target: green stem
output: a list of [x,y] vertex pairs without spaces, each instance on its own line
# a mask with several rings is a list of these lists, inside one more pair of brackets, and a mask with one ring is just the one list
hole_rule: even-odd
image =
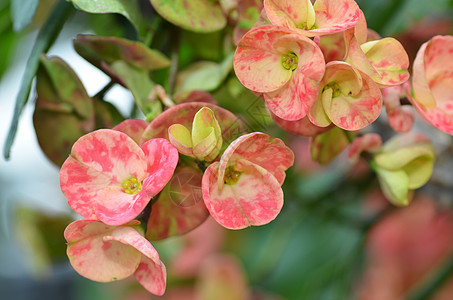
[[430,299],[434,294],[453,274],[453,253],[451,253],[449,260],[441,270],[417,292],[413,294],[413,296],[408,297],[408,300],[426,300]]
[[97,93],[91,98],[95,99],[102,99],[109,90],[114,86],[115,82],[111,81],[106,85]]
[[179,61],[179,49],[180,31],[177,27],[173,27],[173,31],[174,37],[172,41],[171,56],[171,61],[170,72],[168,82],[168,91],[171,96],[174,92]]
[[39,66],[41,53],[46,53],[55,40],[73,9],[71,4],[64,0],[60,0],[55,6],[55,7],[41,29],[38,35],[28,60],[16,100],[12,119],[7,137],[4,145],[3,152],[5,159],[9,160],[11,150],[17,131],[20,116],[28,100],[31,88],[31,85]]

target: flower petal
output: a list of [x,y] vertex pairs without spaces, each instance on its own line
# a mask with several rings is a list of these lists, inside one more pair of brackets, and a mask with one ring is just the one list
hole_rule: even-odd
[[331,34],[336,32],[340,32],[353,27],[359,22],[361,11],[360,9],[354,0],[317,0],[314,5],[315,14],[316,16],[315,29],[310,30],[310,36]]
[[234,56],[234,70],[237,77],[246,88],[256,92],[269,92],[274,91],[282,87],[291,79],[292,71],[284,68],[281,62],[281,54],[274,49],[273,45],[276,39],[291,32],[283,28],[270,25],[265,25],[253,29],[246,33],[239,43]]
[[[340,64],[331,67],[336,68],[340,76],[347,77],[344,73],[354,74],[358,75],[357,82],[360,78],[362,83],[360,91],[355,94],[355,86],[346,81],[342,82],[339,80],[336,82],[340,85],[341,93],[336,97],[323,97],[323,106],[326,113],[334,124],[339,127],[346,130],[353,131],[361,129],[367,126],[376,120],[380,115],[382,108],[382,95],[380,90],[376,83],[367,75],[362,71],[357,72],[354,68],[347,64],[342,63],[340,68]],[[350,86],[353,86],[351,90]]]
[[330,127],[319,127],[310,122],[308,116],[299,120],[294,121],[290,121],[282,119],[277,116],[271,112],[270,114],[277,125],[286,131],[298,135],[307,137],[314,136],[323,132],[327,131]]
[[373,153],[380,151],[382,144],[382,140],[379,134],[373,133],[369,133],[354,139],[350,146],[349,150],[348,157],[352,162],[357,162],[362,152],[366,151]]
[[389,121],[389,125],[396,131],[400,133],[408,132],[412,127],[414,120],[413,109],[410,107],[401,105],[400,100],[401,96],[405,94],[404,93],[402,86],[394,86],[382,90],[386,113]]
[[277,38],[272,46],[280,53],[284,54],[288,52],[294,53],[298,58],[297,68],[293,71],[293,75],[290,81],[285,85],[276,91],[265,93],[264,98],[269,109],[280,118],[293,121],[303,118],[314,104],[317,98],[319,90],[319,84],[324,74],[325,68],[325,63],[323,55],[320,49],[314,42],[307,38],[295,34],[291,34]]
[[273,25],[285,27],[296,28],[302,26],[310,28],[314,25],[314,13],[312,3],[308,0],[295,1],[287,0],[264,0],[264,8],[266,12],[267,16]]
[[239,180],[233,185],[224,185],[223,189],[219,190],[218,185],[219,180],[223,181],[223,178],[218,177],[218,171],[219,163],[215,162],[207,168],[203,177],[202,185],[203,199],[211,215],[218,223],[227,228],[232,229],[241,229],[253,225],[257,226],[266,224],[276,218],[282,208],[283,202],[283,193],[279,183],[272,174],[256,164],[243,160],[238,160],[234,168],[241,173]]
[[116,130],[122,132],[126,134],[131,138],[138,144],[145,129],[148,125],[149,124],[145,121],[140,119],[127,119],[114,127],[111,129]]
[[116,241],[132,247],[139,251],[142,254],[140,262],[134,274],[138,281],[150,292],[157,295],[161,295],[165,292],[166,280],[166,270],[164,265],[160,260],[158,253],[148,240],[141,235],[134,229],[130,227],[118,227],[108,236],[104,236],[104,241]]
[[107,190],[103,191],[103,196],[95,204],[95,208],[96,216],[105,223],[111,225],[122,225],[137,217],[143,210],[152,198],[159,193],[171,178],[173,174],[177,164],[179,156],[176,148],[171,143],[164,139],[154,139],[146,142],[142,147],[148,165],[146,178],[143,181],[141,191],[134,195],[126,194],[121,187],[111,187]]
[[169,141],[177,148],[180,153],[188,156],[192,156],[193,155],[193,151],[192,147],[193,147],[191,134],[190,133],[188,129],[184,126],[180,124],[174,124],[168,128],[168,133]]
[[117,193],[123,193],[120,189],[122,182],[131,177],[135,177],[140,181],[144,179],[146,172],[146,165],[144,153],[136,143],[125,134],[117,131],[105,129],[101,129],[90,133],[80,138],[73,146],[71,156],[66,160],[61,169],[60,174],[60,183],[62,191],[68,201],[68,204],[78,213],[87,218],[94,218],[94,205],[99,201],[108,201],[104,198],[106,193],[110,195]]
[[159,137],[158,139],[153,139],[146,142],[141,146],[145,154],[148,166],[147,170],[149,174],[143,182],[142,191],[145,191],[150,198],[158,194],[168,182],[173,175],[178,162],[179,156],[177,149],[168,141]]
[[140,261],[141,253],[132,247],[116,241],[108,241],[104,240],[104,236],[109,235],[115,230],[115,227],[105,225],[102,222],[90,220],[80,220],[69,224],[65,231],[65,237],[68,243],[67,254],[74,269],[81,275],[92,280],[102,282],[108,282],[125,278],[134,273]]
[[408,98],[414,105],[423,117],[434,126],[447,133],[453,135],[453,93],[451,87],[453,83],[453,76],[451,58],[453,51],[453,38],[450,36],[436,36],[422,46],[418,52],[413,67],[413,80],[414,98],[412,98],[409,91],[406,92]]
[[[145,130],[140,143],[141,144],[152,138],[164,138],[168,139],[168,128],[174,124],[180,124],[191,130],[193,121],[195,115],[201,108],[206,107],[210,108],[215,114],[216,119],[219,123],[222,130],[222,137],[224,141],[231,141],[243,132],[241,121],[232,113],[227,110],[215,105],[209,103],[195,102],[185,103],[174,106],[168,109],[162,113],[151,122]],[[226,147],[229,143],[224,143]]]
[[382,190],[387,199],[393,204],[397,206],[407,206],[409,203],[409,187],[408,189],[409,181],[409,177],[404,171],[400,170],[392,171],[380,168],[376,168],[376,174],[377,172],[379,182]]
[[[219,178],[223,178],[225,170],[228,165],[234,164],[237,159],[244,159],[255,164],[256,164],[265,169],[273,175],[281,185],[286,177],[285,172],[294,162],[294,154],[290,148],[286,146],[282,140],[271,137],[264,133],[256,132],[241,136],[232,143],[230,145],[225,151],[220,160],[219,174]],[[218,182],[223,184],[223,179]]]

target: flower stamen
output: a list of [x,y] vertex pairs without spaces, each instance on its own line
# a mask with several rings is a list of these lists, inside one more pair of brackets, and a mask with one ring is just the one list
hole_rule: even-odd
[[136,194],[140,192],[142,186],[142,182],[138,182],[137,178],[133,177],[132,177],[127,180],[126,180],[122,183],[122,187],[123,187],[125,193],[133,195],[134,194]]
[[282,64],[285,69],[294,71],[297,67],[298,63],[298,57],[295,53],[291,52],[282,55],[281,60]]

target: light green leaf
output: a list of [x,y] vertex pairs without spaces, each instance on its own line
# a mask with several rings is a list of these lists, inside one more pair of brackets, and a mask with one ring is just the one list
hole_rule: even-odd
[[177,76],[177,86],[176,88],[178,92],[194,90],[212,91],[218,88],[228,75],[232,68],[233,54],[230,54],[221,64],[206,61],[198,62],[193,64],[183,71]]
[[89,0],[70,0],[74,5],[78,9],[90,13],[117,13],[122,15],[125,17],[133,24],[138,32],[140,28],[142,23],[142,18],[139,7],[138,0],[95,0],[97,1]]
[[161,16],[170,22],[189,31],[202,32],[211,32],[219,30],[225,27],[226,23],[226,18],[223,13],[220,5],[210,0],[150,0],[152,5]]

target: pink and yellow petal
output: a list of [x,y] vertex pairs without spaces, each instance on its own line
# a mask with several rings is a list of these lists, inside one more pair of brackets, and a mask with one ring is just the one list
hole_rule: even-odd
[[379,88],[371,78],[362,72],[361,75],[363,84],[359,94],[353,95],[351,91],[345,95],[342,91],[337,97],[323,97],[323,105],[326,113],[334,124],[341,128],[346,130],[355,131],[363,128],[374,122],[381,113],[382,105],[382,95]]
[[125,278],[134,273],[140,261],[141,253],[135,249],[127,245],[114,241],[105,241],[104,236],[108,235],[114,230],[114,226],[109,228],[101,222],[86,220],[82,220],[71,223],[65,231],[65,238],[73,236],[70,231],[77,230],[81,227],[91,227],[85,230],[85,235],[80,239],[68,240],[67,254],[74,269],[81,275],[92,280],[102,282],[108,282]]
[[267,16],[273,25],[292,28],[297,28],[308,29],[313,26],[315,17],[313,8],[312,3],[308,0],[293,1],[289,0],[264,0],[264,8]]
[[191,134],[189,130],[184,126],[180,124],[174,124],[168,128],[168,134],[169,140],[177,149],[180,153],[188,156],[192,156],[193,155],[193,151],[192,147],[193,147]]
[[134,229],[130,227],[119,227],[112,231],[111,235],[104,237],[104,241],[116,241],[128,245],[137,250],[142,254],[139,265],[135,271],[134,274],[138,281],[150,292],[157,295],[161,295],[165,292],[166,282],[166,271],[165,267],[161,261],[157,252],[150,242],[141,235]]
[[374,68],[380,75],[380,80],[376,83],[386,86],[390,86],[402,84],[409,78],[409,74],[407,70],[409,66],[409,59],[407,54],[400,42],[393,38],[386,38],[379,40],[365,43],[360,46]]
[[140,142],[141,145],[151,138],[164,138],[168,139],[168,128],[174,124],[180,124],[191,130],[194,117],[199,110],[204,107],[209,107],[215,114],[216,119],[222,129],[222,136],[224,140],[230,140],[240,132],[242,131],[242,123],[235,115],[227,110],[213,104],[200,102],[192,102],[188,103],[179,104],[168,109],[162,113],[151,122],[145,130],[145,131]]
[[113,130],[116,130],[122,132],[126,134],[131,138],[138,144],[139,144],[142,135],[145,129],[148,125],[149,124],[145,121],[140,119],[127,119],[114,127]]
[[362,152],[367,151],[365,152],[375,153],[381,150],[382,143],[382,139],[378,134],[374,133],[370,133],[354,139],[350,146],[348,154],[348,158],[353,162],[357,162]]
[[324,35],[344,31],[355,26],[359,22],[361,11],[360,9],[354,0],[317,0],[314,6],[316,20],[314,25],[315,29],[310,30],[310,36]]
[[93,218],[95,214],[94,206],[97,201],[102,199],[105,192],[111,193],[111,189],[117,191],[124,181],[132,177],[136,177],[140,182],[145,177],[146,171],[146,165],[143,152],[134,141],[125,134],[114,130],[98,130],[82,137],[74,144],[71,155],[63,165],[60,174],[60,185],[63,193],[67,199],[70,206],[78,213],[87,218]]
[[333,90],[331,89],[326,89],[326,90],[322,92],[315,103],[312,107],[308,115],[308,120],[316,126],[321,127],[326,127],[333,123],[332,122],[329,117],[326,113],[324,109],[323,102],[323,98],[327,97],[328,98],[332,98]]
[[389,121],[389,125],[396,131],[400,133],[408,132],[412,127],[414,121],[413,108],[406,106],[401,106],[400,99],[404,94],[402,86],[394,86],[382,90],[386,113]]
[[148,168],[147,167],[148,176],[144,179],[141,193],[145,192],[148,197],[153,197],[159,193],[172,177],[178,162],[179,156],[177,149],[168,141],[161,138],[146,141],[142,146],[143,151],[145,155]]
[[272,174],[256,164],[243,160],[238,160],[234,166],[235,170],[241,173],[237,182],[231,185],[226,183],[220,191],[218,185],[218,181],[224,179],[218,177],[218,171],[219,163],[212,164],[207,168],[203,177],[202,185],[203,199],[211,215],[218,223],[227,228],[232,229],[240,229],[252,226],[264,225],[275,219],[282,207],[283,203],[283,193],[279,183]]
[[114,130],[105,129],[101,129],[90,133],[82,137],[74,144],[71,152],[71,156],[82,164],[89,166],[93,170],[99,171],[107,175],[111,176],[112,180],[120,184],[130,177],[135,177],[140,180],[144,178],[146,171],[146,164],[144,161],[144,155],[139,146],[129,137],[125,134]]
[[277,116],[271,112],[271,115],[276,124],[284,130],[293,134],[306,137],[316,136],[317,135],[328,130],[330,127],[319,127],[315,125],[310,121],[308,116],[299,120],[294,121],[290,121],[282,119]]
[[157,263],[147,257],[143,255],[141,259],[140,263],[137,269],[134,274],[138,282],[147,290],[151,293],[156,295],[161,296],[165,293],[166,285],[166,279],[167,275],[165,265],[160,261]]
[[[281,185],[286,177],[285,172],[294,162],[294,154],[290,148],[286,146],[282,140],[275,138],[263,133],[257,132],[241,136],[233,142],[230,145],[225,151],[220,160],[219,174],[219,178],[224,178],[225,170],[228,165],[234,164],[237,159],[244,159],[257,165],[265,169],[273,175]],[[268,158],[272,156],[272,160]],[[223,181],[220,181],[223,185]]]
[[292,75],[292,71],[284,68],[281,62],[281,53],[279,53],[272,47],[277,38],[289,33],[290,31],[283,28],[270,25],[266,25],[255,28],[246,33],[239,43],[234,56],[234,69],[237,77],[246,88],[256,92],[271,92],[280,88],[290,80]]
[[308,113],[316,101],[319,90],[319,82],[311,80],[300,73],[296,71],[293,76],[293,77],[289,83],[280,89],[274,92],[264,94],[264,98],[267,106],[272,113],[282,119],[290,121],[295,121],[305,117]]

